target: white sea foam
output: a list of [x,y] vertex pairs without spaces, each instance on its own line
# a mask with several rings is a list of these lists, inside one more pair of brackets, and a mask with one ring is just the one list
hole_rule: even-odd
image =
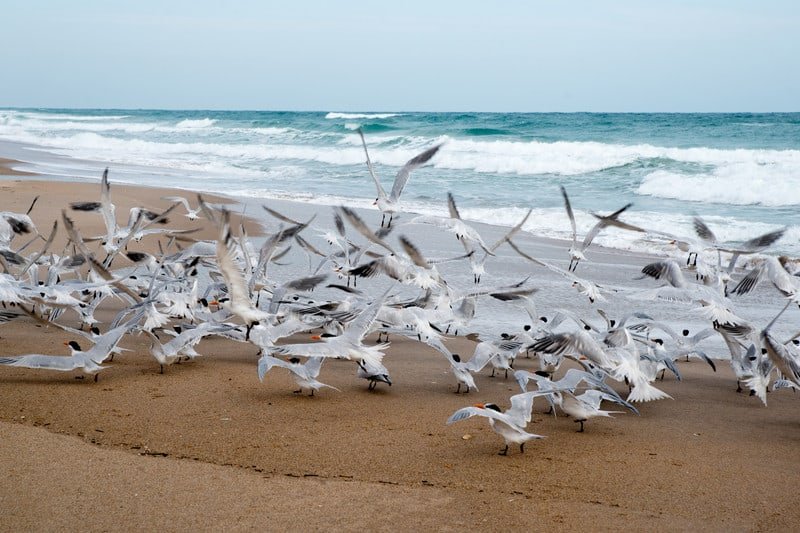
[[354,113],[332,112],[328,112],[325,117],[327,119],[381,119],[390,118],[402,115],[398,113]]

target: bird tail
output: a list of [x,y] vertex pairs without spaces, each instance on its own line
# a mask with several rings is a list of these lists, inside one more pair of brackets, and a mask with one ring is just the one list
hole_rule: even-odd
[[672,397],[666,393],[658,389],[645,380],[643,380],[636,384],[627,398],[627,401],[635,403],[636,402],[646,402],[664,399],[672,399]]

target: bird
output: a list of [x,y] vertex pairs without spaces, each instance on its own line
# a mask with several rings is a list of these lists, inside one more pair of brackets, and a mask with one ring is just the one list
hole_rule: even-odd
[[279,367],[284,368],[290,371],[299,388],[293,392],[296,394],[302,393],[304,389],[310,390],[309,396],[314,396],[315,391],[323,387],[329,388],[339,391],[336,387],[331,386],[321,382],[316,379],[318,376],[325,358],[323,357],[309,357],[305,364],[301,363],[299,358],[293,357],[287,361],[265,354],[260,357],[258,364],[258,374],[259,380],[263,382],[264,377],[268,371],[275,367]]
[[438,144],[433,147],[428,149],[407,161],[396,175],[391,192],[387,195],[376,175],[368,153],[366,142],[361,127],[358,130],[366,156],[366,161],[369,172],[375,184],[377,190],[378,196],[373,204],[377,206],[382,213],[381,227],[384,227],[386,215],[389,214],[389,218],[387,227],[391,226],[392,221],[395,213],[399,211],[399,200],[402,192],[409,179],[411,172],[428,162],[439,150],[443,144]]
[[611,401],[627,407],[638,414],[638,412],[634,406],[617,396],[608,394],[599,390],[591,389],[577,396],[571,392],[566,390],[555,392],[557,402],[562,410],[573,418],[574,422],[579,423],[580,427],[576,432],[584,433],[584,424],[589,418],[600,417],[611,417],[612,414],[622,413],[622,411],[609,411],[600,409],[600,405],[603,400]]
[[0,365],[37,369],[64,371],[80,370],[86,375],[93,375],[95,383],[98,379],[98,373],[106,367],[101,365],[110,355],[122,338],[124,334],[134,327],[141,316],[137,315],[130,321],[107,332],[95,338],[95,344],[91,349],[84,351],[76,340],[65,341],[63,345],[70,346],[71,356],[60,356],[37,354],[30,354],[6,357],[0,357]]
[[632,231],[643,232],[644,230],[635,226],[619,221],[617,217],[633,205],[629,203],[609,215],[604,216],[593,213],[591,214],[599,220],[589,231],[579,246],[577,239],[577,229],[574,214],[566,190],[562,185],[560,188],[564,201],[568,217],[570,221],[572,234],[572,242],[568,251],[570,258],[570,263],[568,268],[568,272],[574,272],[581,260],[586,260],[584,252],[591,244],[594,239],[602,230],[611,225]]
[[547,394],[552,394],[548,391],[530,391],[510,397],[511,407],[504,412],[495,403],[480,403],[457,410],[447,420],[447,425],[476,416],[481,416],[487,418],[492,429],[504,439],[505,445],[504,449],[500,451],[498,455],[507,456],[510,443],[519,445],[520,453],[524,453],[524,444],[531,440],[545,438],[544,436],[526,432],[525,428],[530,421],[534,398]]
[[370,304],[354,319],[349,323],[342,334],[337,336],[331,336],[327,334],[312,336],[312,339],[324,341],[317,343],[307,343],[287,344],[270,348],[269,351],[274,354],[281,355],[316,357],[330,357],[348,359],[356,361],[363,361],[366,366],[379,366],[384,355],[383,351],[388,347],[387,343],[373,346],[365,346],[362,342],[376,318],[391,287],[382,296],[377,298]]
[[190,205],[187,199],[181,196],[165,196],[160,199],[166,200],[173,203],[178,203],[182,204],[185,208],[187,212],[184,216],[193,221],[199,218],[198,216],[202,209],[199,207],[195,209],[191,209]]

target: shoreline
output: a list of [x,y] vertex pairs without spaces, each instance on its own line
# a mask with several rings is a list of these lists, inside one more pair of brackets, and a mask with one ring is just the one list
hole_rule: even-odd
[[[628,413],[589,422],[581,435],[571,419],[546,415],[543,403],[537,403],[529,430],[547,437],[505,457],[496,456],[503,443],[481,419],[446,426],[445,421],[456,409],[484,400],[504,406],[519,389],[513,378],[489,378],[487,368],[476,378],[480,391],[456,396],[454,379],[444,358],[426,346],[393,336],[385,361],[395,383],[370,393],[356,376],[353,362],[332,360],[324,366],[322,379],[342,391],[325,390],[315,397],[292,395],[293,382],[280,368],[257,380],[255,347],[211,337],[196,347],[203,357],[159,371],[144,337],[130,337],[122,345],[130,350],[112,361],[96,383],[73,380],[71,374],[0,367],[0,461],[10,480],[0,486],[7,527],[33,529],[66,527],[80,515],[84,529],[151,528],[155,523],[174,530],[193,527],[248,528],[437,529],[601,529],[666,530],[711,529],[790,530],[800,516],[793,490],[800,463],[800,430],[796,396],[785,390],[769,394],[769,407],[744,394],[737,394],[729,364],[720,360],[716,374],[702,362],[678,363],[684,381],[670,377],[656,384],[675,399],[640,405],[641,417]],[[99,197],[98,184],[21,179],[0,180],[4,209],[24,212],[34,195],[44,195],[31,214],[43,234],[67,202]],[[542,287],[536,297],[543,314],[564,305],[597,323],[596,306],[575,300],[574,290],[560,278],[530,267],[505,246],[487,267],[487,284],[517,281],[533,274]],[[28,353],[64,354],[65,333],[24,320],[0,325],[0,356]],[[653,287],[651,280],[632,281],[647,256],[593,247],[577,273],[615,285]],[[427,252],[455,253],[461,247],[453,236],[422,225],[400,226],[392,238],[405,233]],[[163,209],[162,190],[113,183],[112,198],[121,213],[134,204]],[[565,243],[523,235],[519,246],[544,259],[565,262]],[[330,224],[330,210],[312,204],[264,202],[302,220],[316,212],[321,227]],[[98,215],[75,213],[75,221],[88,236],[102,231]],[[295,276],[306,260],[298,251],[291,266],[275,268],[275,276]],[[446,341],[454,352],[470,354],[475,344],[461,337]],[[603,306],[615,317],[629,310],[631,303],[614,299]],[[748,300],[754,311],[771,311],[773,295]],[[268,227],[278,226],[253,203],[245,209]],[[482,302],[479,309],[498,330],[495,308]],[[658,307],[668,317],[684,320],[685,308]],[[479,226],[490,242],[504,227]],[[458,268],[442,265],[442,272],[462,282]],[[360,211],[371,226],[380,218],[378,212]],[[533,371],[532,362],[520,357],[517,367]],[[177,227],[190,227],[179,212],[173,218]],[[195,237],[216,238],[216,231],[206,228]],[[105,309],[98,317],[108,321],[115,309]],[[379,281],[364,280],[364,287],[374,287]]]

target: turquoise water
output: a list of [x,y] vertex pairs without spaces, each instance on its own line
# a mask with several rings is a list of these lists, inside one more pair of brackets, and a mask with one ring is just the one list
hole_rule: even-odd
[[[250,197],[292,199],[314,203],[370,206],[376,195],[355,128],[363,127],[376,170],[388,191],[395,173],[406,160],[436,143],[446,143],[429,166],[414,172],[402,198],[406,210],[446,214],[445,195],[452,190],[465,218],[500,225],[513,225],[530,206],[535,212],[526,229],[544,236],[567,238],[570,233],[558,187],[563,184],[569,191],[581,233],[593,223],[589,211],[611,211],[631,201],[634,205],[623,219],[655,229],[689,235],[691,215],[700,213],[723,241],[738,242],[782,226],[790,227],[777,250],[800,255],[800,114],[655,114],[549,113],[523,114],[473,113],[384,113],[23,109],[4,109],[0,111],[0,140],[31,144],[41,148],[41,170],[60,175],[98,179],[98,168],[110,165],[112,180],[200,189]],[[609,232],[599,242],[620,248],[659,249],[658,243],[637,241],[635,235]],[[65,156],[48,160],[46,154]]]

